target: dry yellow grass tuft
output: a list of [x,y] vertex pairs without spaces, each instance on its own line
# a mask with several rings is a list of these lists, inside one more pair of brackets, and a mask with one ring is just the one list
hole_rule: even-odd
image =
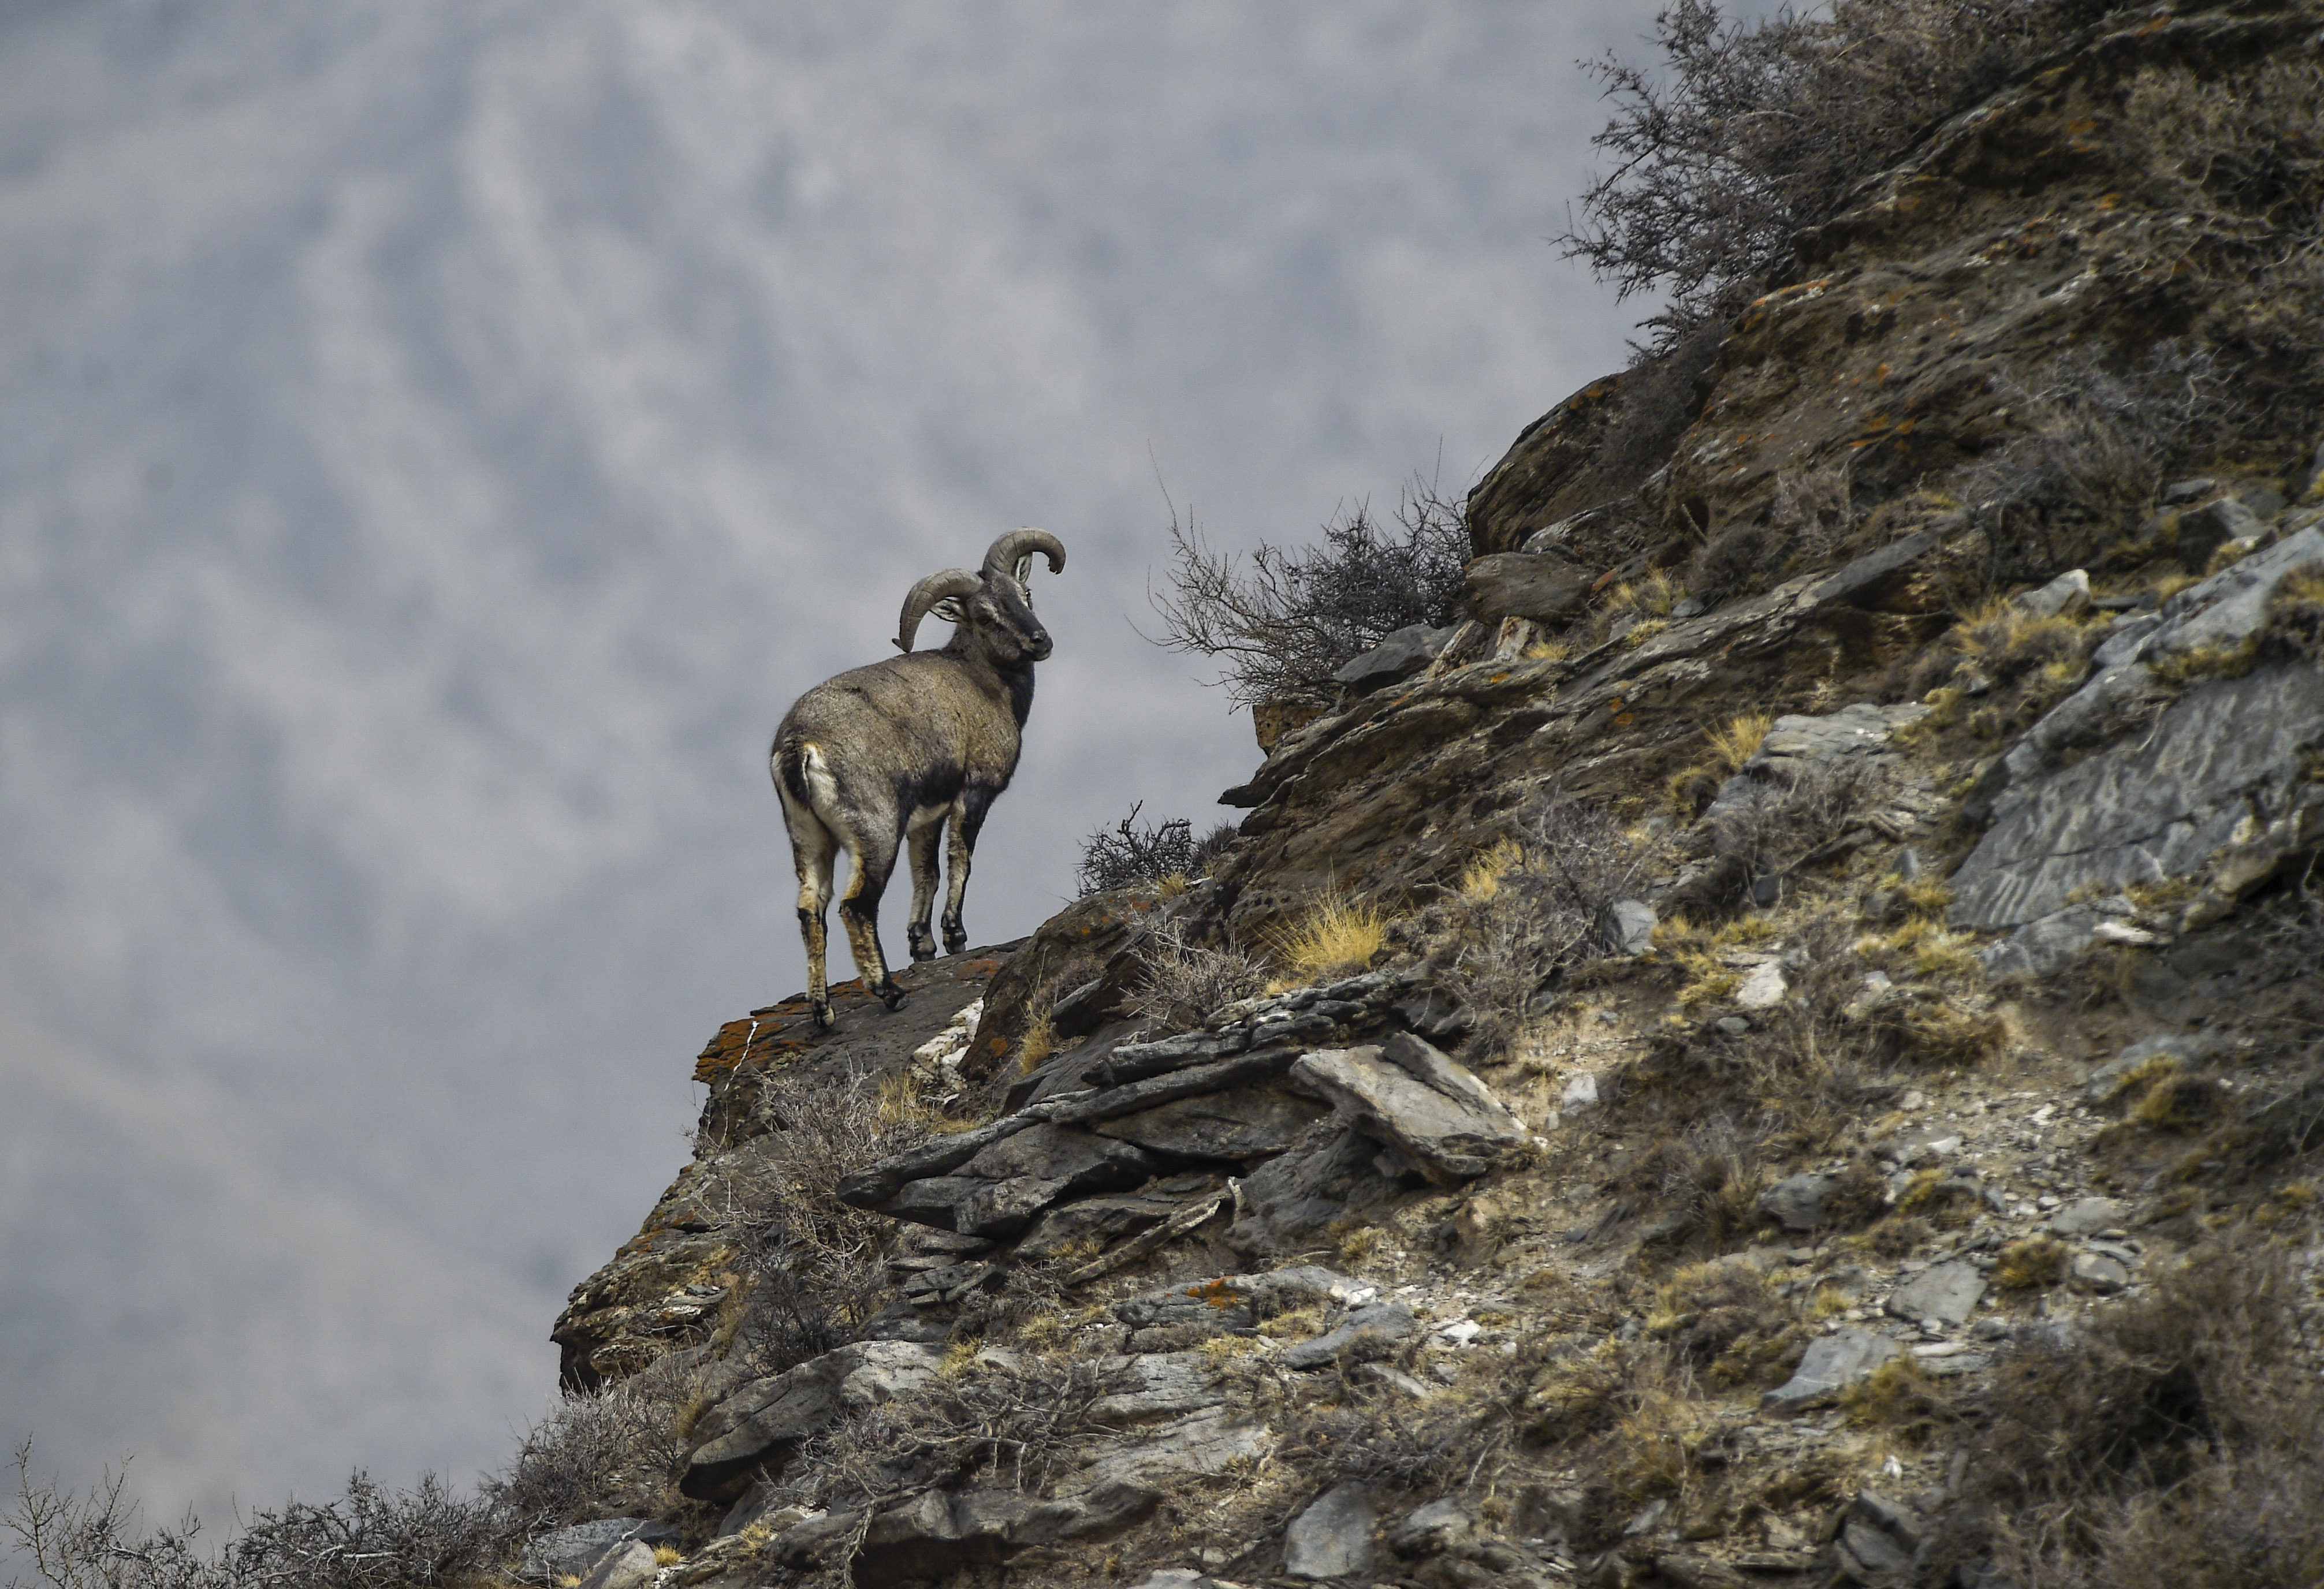
[[1360,904],[1335,891],[1313,905],[1296,924],[1269,936],[1268,946],[1276,959],[1292,976],[1311,982],[1363,969],[1385,944],[1388,916],[1374,905]]
[[2045,1290],[2062,1281],[2070,1251],[2066,1243],[2050,1235],[2034,1235],[2009,1244],[1999,1252],[1992,1275],[1993,1282],[1999,1290],[2015,1291]]
[[1054,1035],[1050,1014],[1045,1011],[1035,1018],[1020,1040],[1017,1059],[1019,1074],[1029,1074],[1054,1054]]
[[1522,654],[1523,659],[1540,661],[1563,661],[1570,658],[1572,653],[1571,645],[1563,639],[1549,638],[1537,641],[1526,648]]
[[1894,1358],[1841,1392],[1841,1403],[1850,1422],[1858,1425],[1901,1425],[1926,1417],[1934,1407],[1931,1380],[1915,1360],[1908,1356]]
[[1494,897],[1499,892],[1501,880],[1523,862],[1523,850],[1515,840],[1505,837],[1474,856],[1463,871],[1459,886],[1461,896],[1472,903],[1482,903]]
[[1773,715],[1766,712],[1747,712],[1731,717],[1726,723],[1707,731],[1707,743],[1719,766],[1730,775],[1738,771],[1757,752],[1773,724]]

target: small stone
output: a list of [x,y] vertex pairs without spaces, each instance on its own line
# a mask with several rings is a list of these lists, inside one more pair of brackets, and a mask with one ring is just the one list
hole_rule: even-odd
[[583,1575],[614,1545],[627,1539],[641,1539],[650,1544],[677,1541],[680,1531],[671,1525],[634,1518],[614,1518],[569,1526],[540,1535],[526,1545],[519,1569],[523,1575],[554,1579]]
[[1736,1015],[1725,1015],[1713,1022],[1714,1028],[1727,1035],[1738,1037],[1748,1033],[1752,1029],[1751,1023],[1743,1017]]
[[2071,1239],[2093,1235],[2123,1223],[2129,1212],[2129,1206],[2116,1199],[2093,1197],[2080,1199],[2060,1209],[2051,1219],[2051,1229],[2055,1235]]
[[1783,890],[1783,877],[1777,874],[1767,874],[1754,879],[1750,886],[1750,894],[1753,904],[1762,909],[1771,908],[1779,902]]
[[1892,869],[1901,881],[1908,884],[1916,880],[1923,874],[1924,865],[1914,849],[1906,848],[1898,852]]
[[1373,1558],[1371,1534],[1378,1514],[1368,1487],[1353,1483],[1343,1483],[1310,1503],[1290,1525],[1286,1536],[1285,1571],[1290,1576],[1311,1579],[1345,1578],[1370,1573]]
[[2126,1289],[2132,1280],[2128,1267],[2117,1259],[2102,1253],[2086,1251],[2076,1254],[2070,1266],[2070,1278],[2076,1286],[2099,1295],[2111,1295]]
[[2070,616],[2080,612],[2088,606],[2090,595],[2089,575],[2085,570],[2076,569],[2061,574],[2038,589],[2016,597],[2011,604],[2031,617],[2041,619],[2063,614]]
[[1627,955],[1643,954],[1652,947],[1652,935],[1657,923],[1656,914],[1650,905],[1635,899],[1618,900],[1609,909],[1605,937],[1616,952]]
[[1756,1208],[1762,1217],[1778,1221],[1786,1230],[1809,1231],[1828,1224],[1827,1200],[1838,1183],[1836,1176],[1811,1172],[1792,1176],[1765,1189],[1757,1199]]
[[1562,1095],[1561,1108],[1568,1112],[1595,1104],[1599,1099],[1599,1090],[1594,1072],[1582,1071],[1575,1074],[1569,1079]]
[[1779,963],[1771,960],[1753,970],[1734,994],[1735,1004],[1746,1010],[1762,1010],[1771,1008],[1782,1003],[1789,990]]
[[1390,633],[1379,645],[1343,664],[1333,675],[1334,681],[1360,691],[1374,688],[1402,678],[1425,666],[1443,648],[1455,630],[1452,628],[1435,629],[1425,624],[1415,624]]

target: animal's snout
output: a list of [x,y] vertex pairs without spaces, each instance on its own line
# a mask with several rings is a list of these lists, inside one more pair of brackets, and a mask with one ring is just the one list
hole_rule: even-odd
[[1036,631],[1030,638],[1030,656],[1036,662],[1048,657],[1053,650],[1053,642],[1049,634],[1044,629]]

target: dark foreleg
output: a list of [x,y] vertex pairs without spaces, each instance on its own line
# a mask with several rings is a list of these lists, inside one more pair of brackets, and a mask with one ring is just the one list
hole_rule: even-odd
[[906,840],[913,887],[908,926],[908,952],[915,961],[933,960],[936,953],[936,940],[929,924],[937,883],[937,848],[941,836],[943,810],[917,814],[907,831]]
[[964,794],[951,808],[945,826],[948,836],[946,862],[948,888],[942,924],[947,953],[964,953],[968,946],[963,914],[965,887],[972,868],[974,843],[991,799],[971,792]]

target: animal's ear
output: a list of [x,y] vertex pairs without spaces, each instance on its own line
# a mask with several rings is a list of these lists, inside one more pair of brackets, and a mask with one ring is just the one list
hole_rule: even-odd
[[1017,560],[1013,572],[1013,577],[1019,585],[1025,587],[1028,602],[1031,600],[1031,589],[1029,579],[1034,562],[1034,555],[1028,554]]
[[957,597],[946,597],[932,604],[927,610],[928,614],[944,621],[956,623],[962,620],[963,611],[961,599]]

